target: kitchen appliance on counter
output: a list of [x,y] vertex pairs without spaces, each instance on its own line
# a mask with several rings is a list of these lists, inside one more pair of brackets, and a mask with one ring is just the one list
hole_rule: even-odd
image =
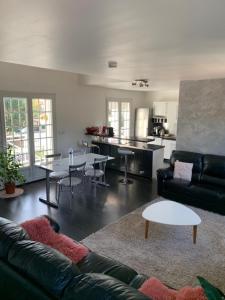
[[136,138],[147,138],[148,134],[149,136],[150,117],[150,109],[148,108],[136,108],[135,113],[135,131],[134,133]]
[[96,127],[98,126],[93,126],[91,127],[86,127],[86,133],[84,134],[88,135],[99,136],[112,137],[114,136],[114,132],[113,127],[104,126]]
[[168,133],[167,126],[166,127],[167,122],[167,118],[164,116],[153,116],[152,121],[152,134],[155,136],[163,136]]

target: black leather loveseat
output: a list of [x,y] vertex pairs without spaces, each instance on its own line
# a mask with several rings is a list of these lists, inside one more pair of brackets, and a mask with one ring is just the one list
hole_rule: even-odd
[[[70,300],[74,299],[81,300],[147,300],[147,298],[137,290],[146,278],[144,275],[138,275],[136,271],[116,261],[91,252],[79,264],[75,264],[65,256],[59,252],[49,247],[37,242],[31,241],[29,237],[22,227],[4,218],[0,218],[0,299],[7,300],[38,300],[57,299]],[[55,231],[59,231],[59,226],[52,219],[50,222]]]
[[[191,205],[197,207],[225,215],[225,156],[211,155],[182,151],[173,151],[170,160],[170,166],[165,169],[159,169],[157,172],[158,194],[166,198]],[[193,163],[192,179],[191,182],[173,178],[174,164],[176,160]]]

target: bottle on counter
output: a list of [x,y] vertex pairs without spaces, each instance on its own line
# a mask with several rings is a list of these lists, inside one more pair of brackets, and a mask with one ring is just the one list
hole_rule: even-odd
[[70,165],[73,164],[73,159],[74,151],[72,147],[71,148],[70,147],[68,151],[69,157],[69,163]]

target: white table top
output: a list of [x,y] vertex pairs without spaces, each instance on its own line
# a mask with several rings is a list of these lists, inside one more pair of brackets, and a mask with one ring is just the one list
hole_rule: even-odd
[[145,219],[153,222],[170,225],[184,225],[182,226],[188,225],[195,226],[193,225],[198,225],[202,222],[201,221],[200,217],[191,209],[179,203],[172,201],[166,200],[164,200],[150,205],[143,211],[142,216]]
[[[93,165],[94,163],[94,159],[97,158],[102,158],[106,156],[92,153],[87,153],[89,154],[85,154],[74,156],[73,155],[72,159],[66,158],[59,159],[46,162],[47,161],[39,163],[41,164],[36,164],[36,166],[49,171],[68,171],[69,167],[69,165],[76,165],[86,162],[86,165]],[[108,161],[109,160],[115,159],[112,157],[108,157]]]

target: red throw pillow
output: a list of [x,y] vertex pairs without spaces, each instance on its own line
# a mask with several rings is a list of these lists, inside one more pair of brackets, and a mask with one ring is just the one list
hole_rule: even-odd
[[77,263],[83,259],[89,252],[88,248],[81,244],[76,242],[70,238],[62,234],[55,233],[46,217],[40,217],[25,222],[20,225],[27,231],[29,236],[32,240],[40,242],[49,246],[57,250],[62,253],[69,258],[74,262]]
[[153,300],[207,300],[202,287],[185,287],[181,289],[178,291],[171,289],[167,287],[157,279],[153,277],[151,277],[143,283],[139,290],[141,292]]

